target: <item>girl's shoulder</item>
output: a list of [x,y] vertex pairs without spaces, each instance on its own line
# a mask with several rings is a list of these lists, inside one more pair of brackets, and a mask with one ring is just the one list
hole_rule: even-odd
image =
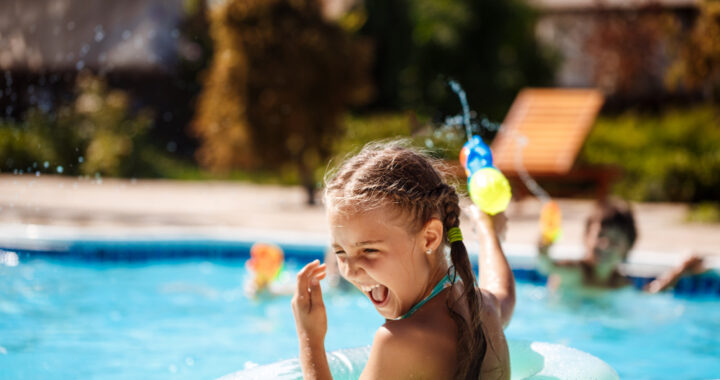
[[[455,344],[449,345],[426,331],[410,327],[406,327],[401,324],[396,326],[383,326],[375,334],[368,361],[360,379],[433,379],[446,378],[448,373],[454,373],[454,358]],[[452,357],[448,358],[448,352],[453,352]]]
[[367,365],[363,373],[362,379],[390,378],[396,379],[411,378],[447,378],[449,373],[454,373],[455,369],[457,344],[455,327],[452,320],[438,319],[431,312],[419,313],[408,319],[397,321],[389,321],[379,328],[375,335]]

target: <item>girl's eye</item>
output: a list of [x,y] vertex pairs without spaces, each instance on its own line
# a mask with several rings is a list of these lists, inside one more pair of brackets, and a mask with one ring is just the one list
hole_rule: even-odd
[[378,250],[369,248],[367,248],[362,251],[365,253],[375,253],[379,252]]
[[345,252],[341,250],[339,250],[334,252],[336,253],[334,254],[339,255],[344,254]]

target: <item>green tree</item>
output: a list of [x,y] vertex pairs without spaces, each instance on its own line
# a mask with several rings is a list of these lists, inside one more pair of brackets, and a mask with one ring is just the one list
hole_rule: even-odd
[[296,168],[308,195],[308,203],[314,203],[315,168],[327,160],[332,153],[333,141],[343,134],[339,123],[346,106],[366,101],[371,93],[369,74],[370,56],[368,44],[355,40],[339,26],[323,19],[319,2],[312,0],[231,0],[211,11],[211,33],[214,43],[214,54],[199,100],[193,130],[202,143],[196,156],[202,165],[220,172],[234,168],[257,169],[278,169],[290,165]]
[[457,98],[447,86],[447,79],[454,79],[460,82],[467,93],[471,108],[495,118],[502,117],[519,89],[526,86],[549,85],[553,79],[555,59],[550,52],[539,44],[535,36],[536,12],[521,0],[472,0],[366,0],[367,20],[360,33],[373,39],[376,49],[374,73],[379,95],[375,103],[376,108],[411,108],[425,114],[453,114],[458,112]]

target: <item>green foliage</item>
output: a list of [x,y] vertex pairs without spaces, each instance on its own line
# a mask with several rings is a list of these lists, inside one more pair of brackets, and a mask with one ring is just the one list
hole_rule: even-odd
[[624,175],[615,188],[618,193],[627,198],[644,201],[681,201],[685,202],[716,201],[720,200],[720,134],[720,114],[711,107],[706,106],[683,110],[670,110],[659,116],[648,116],[631,112],[621,116],[601,118],[590,135],[581,154],[581,160],[593,164],[607,164],[617,166],[623,169]]
[[334,154],[340,156],[357,151],[367,143],[379,140],[402,139],[410,139],[415,146],[422,147],[436,157],[451,160],[457,160],[459,152],[465,140],[464,130],[453,126],[436,129],[432,127],[427,119],[422,117],[418,118],[414,113],[377,113],[365,115],[348,115],[345,119],[346,132],[342,139],[335,145]]
[[375,46],[375,65],[374,72],[378,93],[376,106],[387,109],[410,108],[429,114],[455,114],[459,108],[457,99],[445,82],[451,78],[459,81],[466,90],[471,108],[495,118],[502,117],[519,89],[528,86],[548,85],[552,79],[556,59],[536,41],[534,29],[536,14],[523,0],[492,1],[429,0],[365,0],[368,18],[360,33],[373,39]]
[[133,116],[129,110],[129,100],[127,94],[121,91],[108,89],[103,81],[88,74],[83,74],[78,77],[76,88],[76,97],[72,104],[60,107],[55,114],[47,114],[33,108],[27,113],[23,122],[18,123],[5,121],[0,124],[0,164],[4,170],[14,170],[48,172],[60,172],[66,174],[125,176],[137,175],[136,171],[142,170],[143,165],[136,159],[144,134],[151,124],[151,115],[145,110]]

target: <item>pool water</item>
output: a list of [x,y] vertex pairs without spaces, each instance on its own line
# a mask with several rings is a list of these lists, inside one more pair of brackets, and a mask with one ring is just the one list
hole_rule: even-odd
[[[297,356],[297,344],[289,296],[252,300],[245,296],[243,286],[246,274],[242,260],[217,261],[185,260],[130,264],[35,259],[22,261],[16,266],[0,266],[0,379],[52,378],[57,379],[116,379],[155,378],[189,379],[214,378],[248,367]],[[511,338],[565,344],[598,356],[616,369],[621,378],[644,379],[699,379],[720,377],[720,298],[679,298],[671,294],[647,295],[631,290],[599,295],[551,295],[541,286],[519,282],[516,312],[506,334]],[[329,326],[325,347],[329,350],[370,344],[375,330],[383,322],[368,300],[357,292],[327,291],[326,296]],[[290,261],[288,271],[298,268]]]

